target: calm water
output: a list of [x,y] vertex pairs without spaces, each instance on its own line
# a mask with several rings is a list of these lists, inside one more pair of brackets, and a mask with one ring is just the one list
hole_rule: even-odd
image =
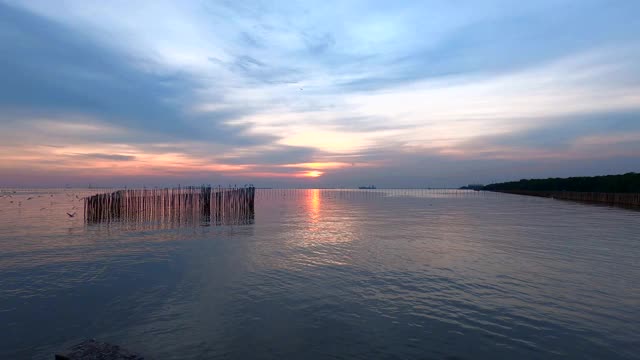
[[[470,192],[421,191],[299,191],[259,190],[254,224],[238,226],[194,226],[172,229],[117,224],[84,226],[81,215],[83,192],[76,190],[22,191],[0,198],[0,358],[52,358],[52,353],[89,337],[121,345],[159,359],[242,358],[403,358],[466,359],[520,358],[637,359],[640,352],[640,212],[538,198]],[[72,219],[65,215],[76,206],[81,214]]]

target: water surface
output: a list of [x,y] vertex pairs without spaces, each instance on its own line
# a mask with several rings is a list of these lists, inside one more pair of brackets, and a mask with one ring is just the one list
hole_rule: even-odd
[[[640,212],[539,198],[468,191],[420,190],[339,191],[335,190],[257,190],[255,223],[241,226],[209,226],[202,224],[177,228],[161,228],[148,224],[83,224],[81,198],[92,191],[68,189],[64,190],[20,190],[0,198],[0,323],[3,327],[0,345],[0,358],[52,358],[51,353],[90,337],[119,344],[158,359],[234,358],[393,358],[472,359],[517,358],[638,359],[640,308]],[[80,212],[73,219],[65,213]]]

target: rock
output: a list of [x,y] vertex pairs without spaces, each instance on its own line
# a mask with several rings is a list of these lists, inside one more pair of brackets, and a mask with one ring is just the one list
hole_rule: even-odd
[[89,339],[71,347],[65,352],[55,354],[55,360],[142,360],[145,358],[138,354],[133,353],[116,345],[106,343],[97,341],[94,339]]

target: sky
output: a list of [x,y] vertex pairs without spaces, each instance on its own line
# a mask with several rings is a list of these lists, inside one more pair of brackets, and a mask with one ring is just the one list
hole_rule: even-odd
[[0,186],[97,186],[201,184],[251,184],[276,187],[349,187],[372,184],[382,187],[447,187],[540,177],[599,175],[640,171],[640,2],[635,0],[443,1],[134,1],[0,0]]

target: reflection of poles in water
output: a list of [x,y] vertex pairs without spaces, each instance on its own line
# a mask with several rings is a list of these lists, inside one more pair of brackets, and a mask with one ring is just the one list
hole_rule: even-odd
[[95,223],[116,221],[139,222],[159,222],[166,225],[212,221],[216,224],[243,224],[252,222],[254,218],[254,208],[255,188],[251,187],[237,188],[213,188],[209,185],[199,187],[185,187],[158,189],[129,189],[96,195],[85,198],[84,203],[84,215],[86,223]]
[[210,211],[210,220],[216,224],[235,224],[252,222],[254,218],[254,211],[255,188],[251,187],[243,188],[231,188],[227,189],[219,188],[212,195],[213,199],[208,203],[214,207]]

